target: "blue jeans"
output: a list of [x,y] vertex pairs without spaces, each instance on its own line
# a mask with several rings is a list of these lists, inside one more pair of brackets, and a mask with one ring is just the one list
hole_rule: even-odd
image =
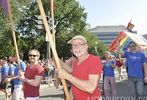
[[132,93],[132,97],[133,96],[137,98],[139,98],[140,96],[140,98],[144,96],[144,79],[143,78],[129,77],[128,78],[129,83],[128,81],[130,89]]

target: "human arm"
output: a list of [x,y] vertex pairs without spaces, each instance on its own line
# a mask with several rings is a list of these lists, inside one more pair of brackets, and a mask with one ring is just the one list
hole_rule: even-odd
[[145,56],[145,54],[143,54],[143,66],[144,76],[144,80],[147,84],[147,64]]
[[112,68],[115,69],[116,68],[116,64],[111,64]]
[[68,77],[68,80],[74,85],[81,90],[82,90],[91,94],[94,92],[97,87],[100,77],[100,75],[97,75],[91,74],[90,73],[89,78],[88,80],[81,80],[71,75],[72,76]]
[[118,58],[124,58],[124,57],[126,54],[125,55],[126,51],[120,51],[118,52],[119,56]]
[[[30,76],[27,75],[31,72],[28,70],[29,67],[28,66],[26,70],[24,75],[20,75],[20,78],[23,82],[36,87],[40,85],[42,79],[43,79],[43,75],[44,75],[44,68],[40,64],[38,64],[34,66],[34,69],[32,71],[34,73],[33,76],[30,77]],[[25,76],[24,76],[25,75]]]
[[67,72],[63,69],[60,69],[59,74],[58,72],[58,77],[61,78],[65,79],[69,81],[78,88],[83,91],[87,92],[91,94],[94,92],[98,85],[100,77],[100,75],[96,74],[89,74],[88,80],[82,80],[75,77]]
[[[69,73],[73,72],[72,71],[72,65],[71,67],[72,63],[71,59],[68,60],[64,63],[61,59],[60,61],[61,67],[67,71]],[[60,83],[61,85],[61,81],[60,78],[57,78],[57,76],[55,82],[54,80],[54,85],[57,89]]]
[[6,82],[10,82],[10,81],[15,79],[19,79],[19,75],[15,76],[13,76],[6,78]]
[[144,63],[143,66],[144,72],[144,77],[145,75],[144,80],[147,84],[147,63]]
[[60,78],[66,79],[71,82],[71,84],[75,86],[81,90],[87,92],[91,94],[94,92],[98,85],[100,77],[102,70],[102,63],[100,59],[101,58],[99,58],[95,56],[96,57],[94,57],[90,59],[89,60],[90,63],[88,64],[89,63],[82,65],[85,67],[81,67],[82,69],[80,70],[79,68],[78,73],[79,71],[83,71],[85,68],[88,69],[83,72],[81,73],[84,73],[82,74],[87,73],[85,78],[81,78],[77,76],[72,73],[72,74],[69,73],[63,69],[60,69],[58,75],[59,79]]
[[11,77],[10,75],[6,80],[8,82],[10,82],[12,80],[19,79],[23,74],[24,76],[24,71],[20,70],[18,70],[18,72],[19,74],[15,76],[15,75],[11,73]]
[[43,77],[44,76],[35,75],[35,77],[36,78],[32,79],[25,78],[24,74],[21,73],[20,78],[23,82],[36,87],[39,86]]
[[62,61],[61,59],[60,61],[61,67],[67,71],[69,73],[73,72],[72,71],[72,66],[70,66]]
[[114,70],[116,67],[116,61],[112,60],[111,62],[111,66]]
[[[22,74],[23,76],[26,68],[26,67],[25,63],[21,61],[20,64],[20,66],[17,65],[19,64],[15,64],[15,68],[13,65],[11,65],[10,69],[11,67],[10,71],[10,75],[8,79],[6,80],[10,82],[12,80],[19,79],[19,78]],[[15,73],[15,74],[14,75],[14,73]]]
[[26,78],[22,81],[28,84],[36,87],[39,86],[43,77],[41,76],[35,76],[35,79],[28,79]]

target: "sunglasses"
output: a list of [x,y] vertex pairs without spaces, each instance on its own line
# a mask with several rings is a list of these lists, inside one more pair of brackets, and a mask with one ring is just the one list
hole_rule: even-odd
[[29,54],[29,57],[37,57],[39,55],[35,55]]

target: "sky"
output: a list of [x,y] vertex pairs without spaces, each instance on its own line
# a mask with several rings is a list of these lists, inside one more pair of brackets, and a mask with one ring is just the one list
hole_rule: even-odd
[[128,22],[131,20],[133,21],[131,21],[135,26],[133,30],[137,30],[138,34],[147,34],[147,0],[75,0],[78,1],[80,3],[81,7],[84,7],[87,14],[87,23],[90,24],[91,28],[93,28],[97,26],[101,26],[116,25],[123,25],[127,26]]

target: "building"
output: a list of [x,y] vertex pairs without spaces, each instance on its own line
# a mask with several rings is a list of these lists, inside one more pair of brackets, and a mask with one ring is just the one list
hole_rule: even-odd
[[120,25],[118,26],[96,26],[96,27],[89,30],[92,34],[93,34],[101,41],[108,47],[116,37],[119,33],[119,32],[123,31],[126,27],[127,26]]
[[144,34],[143,36],[147,41],[147,34]]

